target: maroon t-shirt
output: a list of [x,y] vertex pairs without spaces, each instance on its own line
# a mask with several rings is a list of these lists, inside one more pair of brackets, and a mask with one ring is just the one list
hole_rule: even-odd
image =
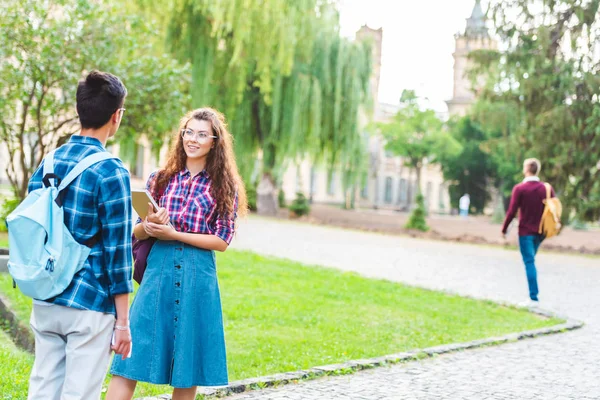
[[[503,227],[501,232],[506,233],[508,226],[515,216],[519,209],[519,236],[535,235],[539,234],[539,227],[545,204],[542,200],[546,199],[546,189],[543,182],[535,181],[528,181],[516,185],[513,189],[509,208],[507,212]],[[551,189],[551,197],[555,197],[554,189]]]

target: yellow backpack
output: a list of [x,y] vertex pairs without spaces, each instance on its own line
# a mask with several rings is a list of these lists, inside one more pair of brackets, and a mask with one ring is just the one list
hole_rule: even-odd
[[544,235],[547,238],[555,236],[560,233],[562,226],[561,221],[562,209],[562,205],[560,201],[557,197],[551,197],[551,185],[545,182],[546,192],[546,197],[543,201],[545,205],[541,220],[540,222],[539,233]]

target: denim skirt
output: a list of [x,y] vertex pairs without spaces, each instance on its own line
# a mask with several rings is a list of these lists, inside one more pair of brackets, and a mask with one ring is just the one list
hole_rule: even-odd
[[177,388],[188,388],[194,386],[219,386],[228,384],[228,378],[222,312],[214,252],[197,248],[177,241],[157,241],[150,252],[146,271],[130,311],[132,342],[132,356],[124,361],[119,355],[115,355],[111,369],[112,374],[134,380],[159,384],[168,384]]

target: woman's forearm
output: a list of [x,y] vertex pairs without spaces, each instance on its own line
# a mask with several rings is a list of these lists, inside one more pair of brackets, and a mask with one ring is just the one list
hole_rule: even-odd
[[149,238],[150,236],[146,233],[144,228],[143,223],[138,223],[134,228],[134,234],[137,240],[144,240]]
[[175,232],[173,239],[196,247],[208,250],[212,250],[224,252],[228,248],[228,244],[223,240],[215,235],[207,234],[199,234],[191,233]]

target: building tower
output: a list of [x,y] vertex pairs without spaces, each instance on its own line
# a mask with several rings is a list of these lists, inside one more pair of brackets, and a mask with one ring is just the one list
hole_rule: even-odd
[[465,32],[455,35],[454,70],[454,86],[452,99],[447,101],[449,115],[465,115],[471,104],[475,101],[476,95],[476,91],[467,75],[468,71],[471,66],[471,62],[468,58],[469,53],[476,50],[489,49],[497,49],[497,42],[491,38],[486,24],[487,20],[486,16],[482,9],[480,0],[476,0],[471,15],[467,20]]
[[372,71],[370,81],[371,96],[375,109],[378,103],[378,92],[380,80],[382,45],[383,28],[373,29],[364,24],[356,33],[356,41],[372,41]]

